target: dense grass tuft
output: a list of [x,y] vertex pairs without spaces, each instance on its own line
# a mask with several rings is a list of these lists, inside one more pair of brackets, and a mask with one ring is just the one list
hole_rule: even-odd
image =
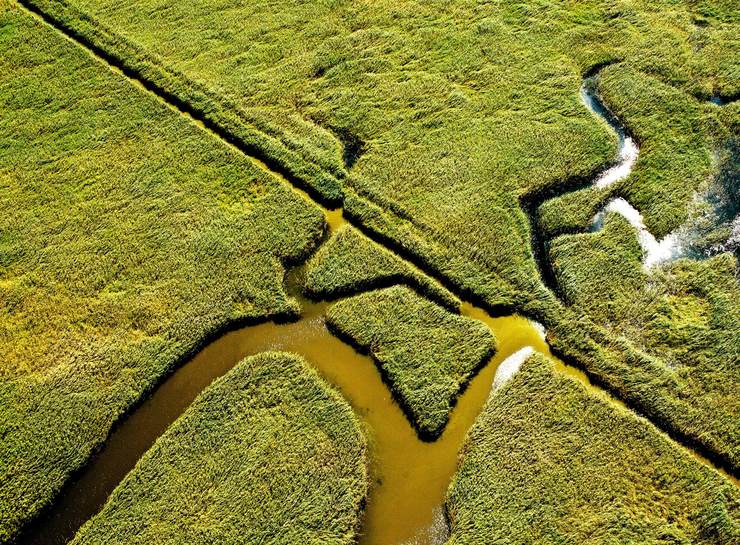
[[305,288],[309,295],[316,297],[336,298],[343,295],[349,295],[368,290],[400,283],[406,284],[451,310],[457,310],[461,304],[460,300],[437,282],[425,275],[420,271],[385,248],[375,243],[350,225],[345,225],[333,235],[331,239],[321,247],[308,263],[306,277]]

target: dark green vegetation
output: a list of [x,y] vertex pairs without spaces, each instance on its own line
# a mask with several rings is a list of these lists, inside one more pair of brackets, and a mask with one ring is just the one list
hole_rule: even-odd
[[206,389],[145,455],[113,493],[102,511],[84,526],[73,541],[74,545],[180,543],[252,543],[324,545],[354,545],[367,486],[365,443],[357,421],[348,404],[299,357],[284,353],[266,353],[246,359]]
[[[636,392],[661,420],[672,420],[691,437],[713,446],[737,467],[740,463],[740,430],[736,422],[740,410],[740,290],[736,276],[736,262],[729,253],[703,261],[681,260],[661,269],[648,272],[642,267],[641,252],[634,230],[621,216],[609,214],[603,229],[595,233],[563,236],[555,240],[551,253],[557,277],[568,303],[581,310],[615,336],[624,336],[646,353],[660,354],[660,359],[649,362],[632,361],[630,365],[613,365],[606,356],[593,366],[596,373],[607,372],[620,378],[626,388]],[[661,392],[662,398],[651,397],[654,391]]]
[[334,304],[327,313],[327,321],[330,329],[353,344],[369,352],[378,365],[391,390],[398,399],[422,438],[432,439],[441,434],[447,422],[456,398],[478,368],[489,359],[495,348],[495,340],[490,330],[481,322],[456,315],[421,297],[406,287],[398,286],[353,296]]
[[299,308],[283,291],[284,262],[303,258],[323,233],[322,213],[283,183],[106,67],[55,32],[3,0],[0,4],[0,348],[0,542],[6,542],[29,518],[38,513],[106,437],[111,425],[176,365],[209,337],[230,324],[297,314]]
[[637,543],[644,545],[731,545],[740,541],[740,495],[734,485],[672,444],[649,423],[594,396],[573,379],[556,373],[548,359],[534,355],[525,362],[519,372],[500,390],[493,393],[466,440],[461,464],[448,494],[447,504],[452,532],[448,545],[497,544],[515,545],[571,543],[582,545]]
[[431,279],[420,271],[388,250],[372,241],[350,225],[344,225],[317,252],[308,262],[305,285],[305,289],[311,296],[331,298],[400,283],[408,285],[451,310],[458,310],[461,301],[437,282]]

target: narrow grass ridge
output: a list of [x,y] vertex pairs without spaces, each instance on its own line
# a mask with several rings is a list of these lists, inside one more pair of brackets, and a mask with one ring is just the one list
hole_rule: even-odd
[[447,289],[392,252],[368,238],[351,225],[343,225],[307,262],[305,288],[308,296],[333,299],[352,294],[402,283],[408,285],[451,311],[458,311],[461,301]]
[[288,184],[205,132],[151,94],[138,89],[68,39],[12,3],[0,0],[0,194],[0,351],[3,355],[0,377],[0,543],[7,543],[51,502],[67,480],[86,463],[114,425],[174,369],[217,334],[232,326],[297,316],[299,308],[283,289],[285,264],[305,259],[323,235],[324,219],[319,209],[296,193]]
[[[201,122],[222,139],[237,147],[246,154],[263,162],[273,171],[278,173],[312,194],[320,203],[335,204],[341,202],[341,178],[347,175],[342,166],[341,150],[332,141],[326,142],[328,134],[322,134],[318,127],[294,116],[282,120],[282,126],[271,121],[276,112],[267,112],[241,107],[233,101],[210,88],[194,81],[175,69],[162,63],[159,58],[85,13],[69,2],[52,0],[38,2],[19,0],[19,3],[55,27],[60,28],[107,63],[123,71],[127,76]],[[308,137],[317,140],[307,145],[301,138]],[[319,154],[312,146],[330,149]],[[300,135],[289,134],[296,130]]]

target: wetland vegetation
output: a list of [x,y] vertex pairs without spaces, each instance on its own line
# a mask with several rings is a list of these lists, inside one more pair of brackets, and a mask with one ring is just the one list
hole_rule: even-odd
[[29,519],[48,504],[73,472],[79,469],[106,437],[112,425],[177,365],[217,332],[236,323],[297,315],[300,307],[283,291],[283,262],[302,258],[321,236],[324,220],[319,209],[293,192],[287,184],[207,134],[167,106],[133,86],[48,27],[3,2],[0,25],[0,112],[1,256],[0,336],[2,343],[0,418],[2,485],[0,489],[0,541],[6,541]]
[[364,440],[358,422],[346,401],[323,381],[302,358],[284,353],[267,352],[245,359],[203,391],[182,416],[157,441],[113,493],[102,511],[86,524],[71,543],[75,544],[230,543],[243,540],[249,543],[350,545],[355,543],[368,483]]
[[423,438],[434,439],[442,433],[458,395],[480,367],[486,363],[495,351],[495,339],[486,325],[466,317],[455,315],[418,295],[407,287],[396,286],[357,295],[335,303],[327,311],[327,324],[338,336],[348,339],[349,343],[369,352],[380,368],[383,375]]
[[406,284],[452,311],[458,310],[461,303],[460,299],[412,265],[382,246],[374,242],[347,223],[339,229],[311,258],[307,265],[305,289],[312,297],[333,299],[343,295],[353,294],[366,289],[379,288],[400,283]]
[[674,445],[646,421],[591,394],[574,379],[555,372],[551,362],[540,356],[531,356],[509,382],[491,394],[463,447],[461,464],[451,484],[447,501],[452,531],[448,544],[524,544],[573,542],[586,545],[612,543],[667,544],[731,544],[740,539],[740,494],[737,487]]
[[[74,542],[225,542],[244,532],[270,542],[360,543],[366,545],[563,542],[734,543],[740,540],[737,478],[740,468],[740,312],[737,142],[740,134],[738,8],[728,0],[647,2],[349,1],[294,2],[130,0],[0,0],[0,542],[63,543],[105,503]],[[129,454],[121,455],[148,413],[155,422]],[[504,362],[495,391],[489,395],[495,371]],[[470,425],[458,468],[457,451]]]

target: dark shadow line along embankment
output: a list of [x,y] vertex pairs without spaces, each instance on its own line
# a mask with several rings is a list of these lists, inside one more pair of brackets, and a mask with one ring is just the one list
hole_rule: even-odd
[[[587,173],[570,177],[563,181],[525,194],[520,199],[520,205],[529,223],[532,254],[543,283],[559,300],[564,301],[564,295],[559,287],[548,251],[548,245],[551,239],[558,235],[575,234],[578,230],[562,231],[546,238],[539,219],[539,209],[547,201],[594,186],[596,181],[600,176],[619,163],[619,157],[625,144],[626,137],[638,141],[625,125],[619,120],[594,91],[585,87],[585,82],[595,79],[601,70],[620,61],[612,60],[594,65],[583,73],[584,86],[581,91],[588,96],[593,105],[586,107],[594,114],[601,118],[619,138],[619,146],[617,157]],[[605,194],[604,201],[609,197]]]
[[[341,200],[328,199],[309,184],[291,172],[285,165],[270,157],[258,147],[247,143],[216,122],[210,119],[203,112],[134,69],[124,60],[100,47],[86,36],[60,20],[38,8],[34,3],[27,0],[16,0],[19,5],[39,18],[69,39],[83,47],[107,66],[114,68],[156,96],[168,106],[190,117],[200,123],[211,132],[249,157],[262,163],[270,170],[284,178],[293,186],[298,188],[310,195],[311,200],[333,208],[341,204]],[[345,160],[357,159],[353,157],[345,157]],[[361,154],[361,147],[354,151]]]
[[[540,224],[538,209],[547,201],[577,191],[591,187],[597,187],[596,182],[601,176],[625,160],[622,156],[627,140],[631,139],[639,147],[639,139],[609,108],[594,89],[588,87],[585,82],[596,79],[600,71],[609,66],[618,63],[619,59],[598,64],[587,70],[583,75],[584,86],[581,91],[590,102],[584,104],[593,114],[601,118],[618,137],[619,143],[617,158],[586,175],[572,177],[561,183],[522,196],[520,203],[529,221],[532,251],[543,283],[561,302],[565,303],[565,296],[558,284],[548,250],[549,242],[558,236],[585,232],[579,229],[562,230],[547,238]],[[612,397],[622,402],[635,413],[644,417],[674,441],[701,458],[708,460],[716,468],[728,474],[734,480],[740,479],[740,473],[727,459],[694,437],[686,434],[678,427],[662,417],[635,397],[626,395],[600,376],[591,372],[574,357],[551,346],[554,354],[569,365],[582,369],[594,385],[610,393]],[[605,185],[598,209],[602,210],[604,205],[613,195]]]

